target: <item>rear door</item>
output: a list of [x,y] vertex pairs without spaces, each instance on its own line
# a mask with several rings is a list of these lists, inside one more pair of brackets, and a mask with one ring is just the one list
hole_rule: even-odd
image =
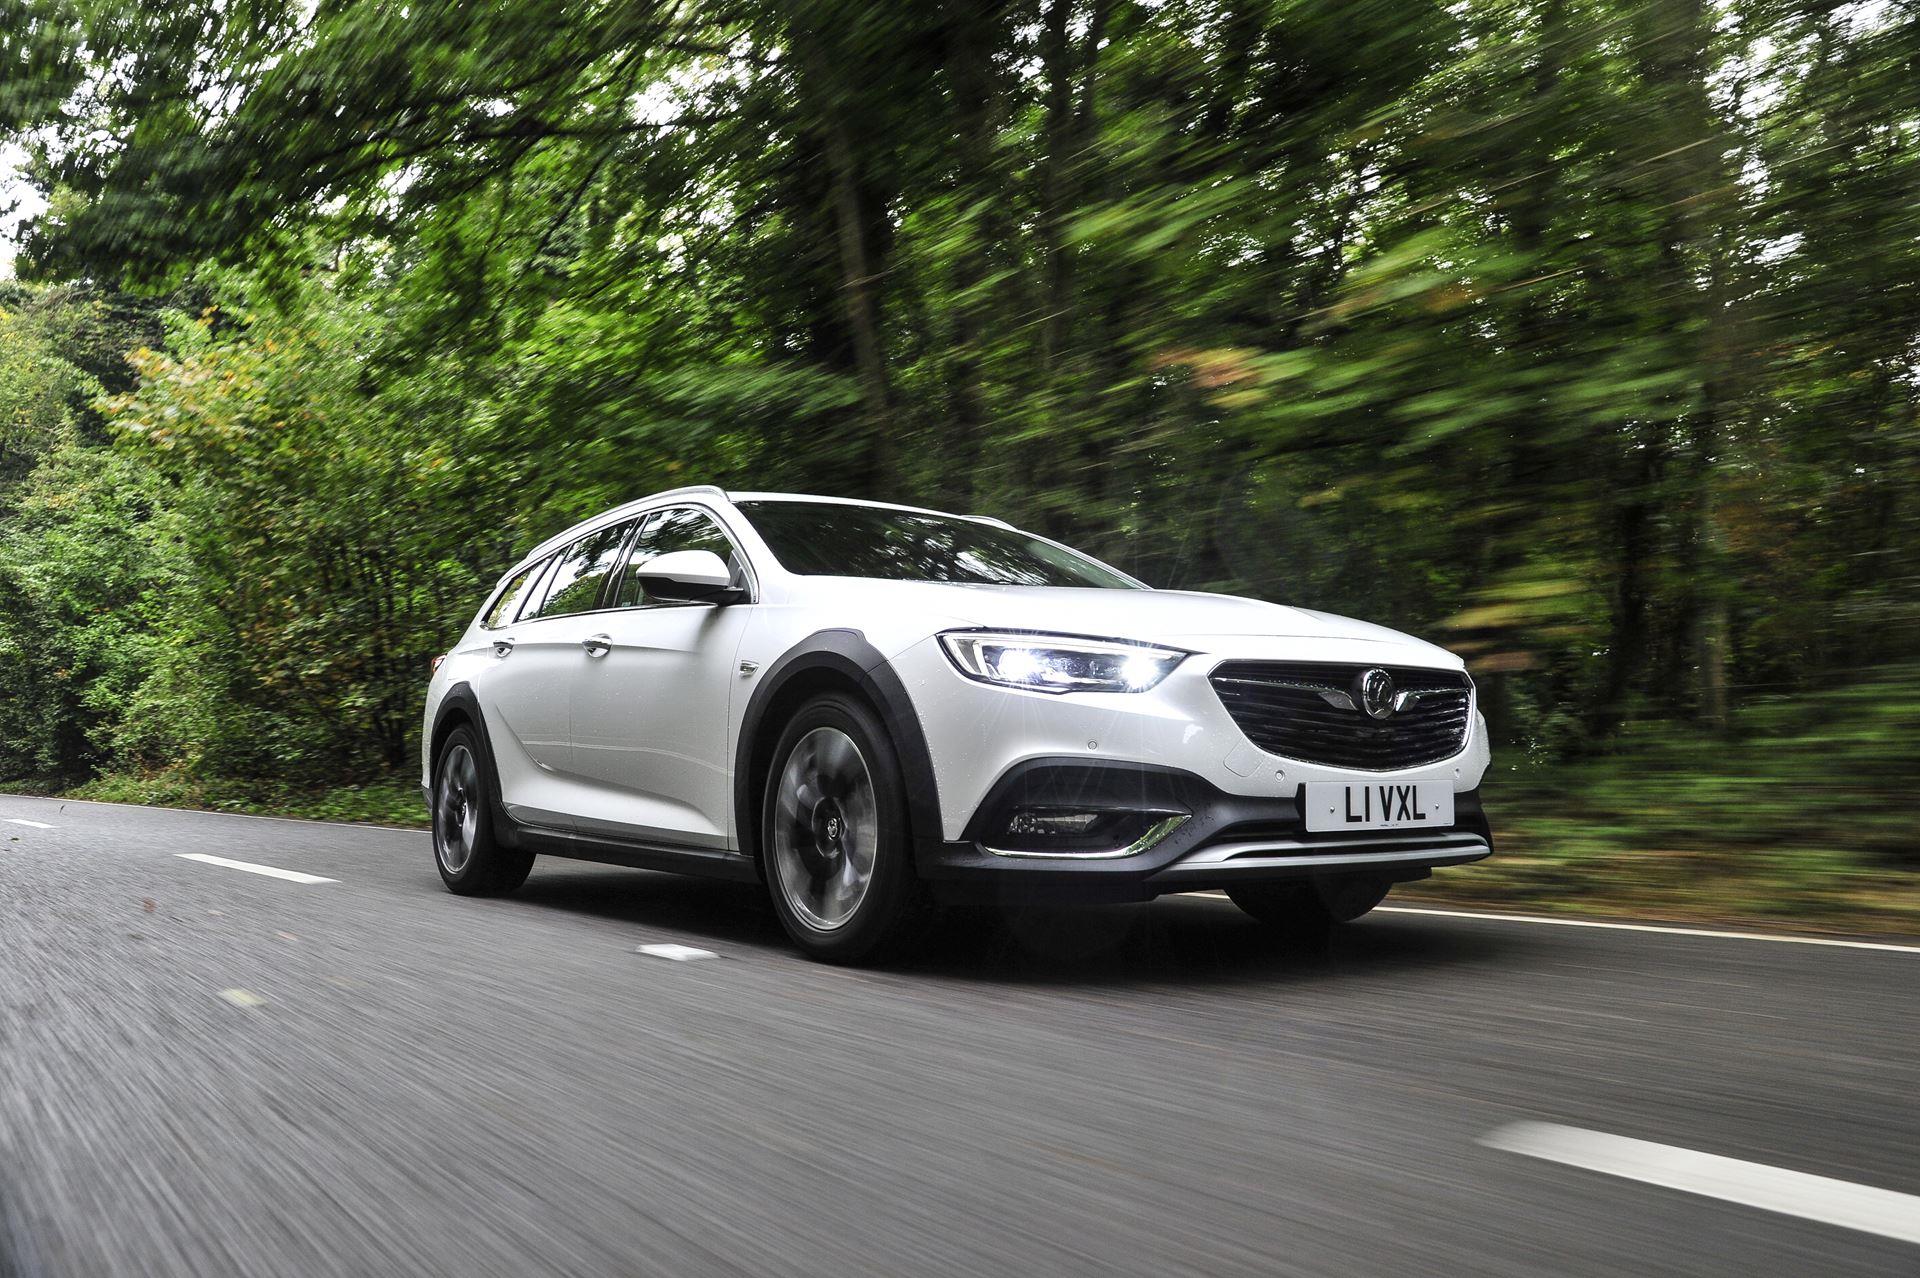
[[573,829],[578,785],[571,779],[570,688],[587,658],[581,641],[593,631],[602,592],[620,561],[619,552],[634,522],[628,521],[586,534],[558,554],[552,568],[535,584],[513,623],[492,632],[493,664],[473,685],[488,722],[505,807],[516,820],[552,829]]
[[738,581],[749,581],[746,560],[711,512],[695,504],[652,512],[627,550],[606,611],[595,616],[587,636],[605,643],[600,655],[585,658],[572,685],[572,768],[588,788],[577,814],[581,832],[716,850],[730,846],[731,764],[728,748],[728,701],[738,677],[735,662],[742,632],[754,609],[750,602],[720,606],[649,599],[632,570],[658,554],[707,549],[731,563]]

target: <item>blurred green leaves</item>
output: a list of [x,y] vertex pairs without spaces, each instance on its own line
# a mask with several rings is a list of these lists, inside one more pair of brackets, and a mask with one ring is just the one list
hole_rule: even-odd
[[1911,655],[1920,621],[1920,147],[1920,25],[1907,7],[1641,1],[1061,0],[905,6],[834,0],[668,5],[123,4],[19,5],[0,40],[0,123],[23,129],[53,207],[30,232],[24,264],[41,278],[0,307],[0,530],[29,607],[0,625],[30,683],[80,689],[0,767],[72,778],[107,767],[370,777],[404,754],[424,669],[517,549],[637,492],[694,480],[917,500],[994,512],[1077,542],[1156,584],[1240,591],[1363,615],[1452,644],[1470,658],[1502,744],[1541,759],[1646,747],[1649,721],[1736,733],[1745,701],[1828,690]]

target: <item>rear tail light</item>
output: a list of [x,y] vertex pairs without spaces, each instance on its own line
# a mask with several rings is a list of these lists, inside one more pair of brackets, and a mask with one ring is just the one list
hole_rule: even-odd
[[430,672],[437,673],[437,671],[446,658],[446,653],[433,656],[430,660]]

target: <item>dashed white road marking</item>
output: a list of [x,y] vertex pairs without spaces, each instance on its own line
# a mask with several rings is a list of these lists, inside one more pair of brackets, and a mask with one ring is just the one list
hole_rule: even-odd
[[230,859],[203,853],[183,853],[175,855],[180,858],[305,884],[315,884],[337,882],[335,879],[263,865]]
[[1480,1140],[1487,1147],[1920,1245],[1920,1196],[1612,1134],[1549,1123],[1523,1122],[1501,1128]]
[[673,961],[687,961],[717,957],[715,952],[677,944],[645,944],[637,947],[635,952],[641,954]]
[[7,823],[38,829],[50,829],[55,828],[52,824],[21,818],[5,818]]

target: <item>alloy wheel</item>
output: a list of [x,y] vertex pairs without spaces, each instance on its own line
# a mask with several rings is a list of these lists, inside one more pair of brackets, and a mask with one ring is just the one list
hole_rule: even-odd
[[463,744],[457,744],[447,752],[441,763],[434,808],[434,836],[436,853],[447,873],[457,875],[465,868],[473,854],[477,840],[481,795],[477,765],[471,751]]
[[822,726],[805,733],[794,745],[778,778],[771,850],[775,877],[785,901],[802,921],[817,931],[832,931],[846,924],[856,914],[872,883],[879,838],[878,808],[871,772],[856,742],[839,728]]

